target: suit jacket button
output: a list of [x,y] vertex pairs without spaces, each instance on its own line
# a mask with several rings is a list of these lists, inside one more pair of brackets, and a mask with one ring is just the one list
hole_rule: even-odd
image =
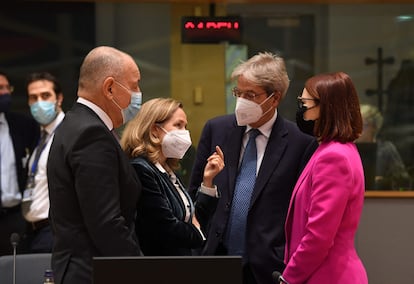
[[229,209],[230,207],[230,202],[227,202],[225,206],[226,206],[226,209]]
[[216,238],[220,237],[221,233],[222,232],[217,231],[215,234],[215,236]]

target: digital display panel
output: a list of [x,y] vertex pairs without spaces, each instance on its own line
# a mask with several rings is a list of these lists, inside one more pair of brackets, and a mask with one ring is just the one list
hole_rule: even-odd
[[242,39],[242,26],[241,17],[182,17],[181,36],[182,34],[182,43],[219,43],[223,42],[236,43],[241,43]]

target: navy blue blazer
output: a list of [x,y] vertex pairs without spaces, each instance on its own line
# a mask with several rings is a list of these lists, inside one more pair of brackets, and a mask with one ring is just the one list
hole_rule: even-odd
[[[284,265],[283,261],[285,240],[284,225],[291,195],[296,181],[307,162],[318,145],[314,138],[301,132],[295,124],[278,115],[273,127],[258,174],[247,219],[246,246],[246,261],[249,265],[258,284],[273,284],[272,275],[273,270],[283,271]],[[230,211],[238,168],[243,135],[246,128],[238,126],[234,114],[217,117],[208,121],[204,127],[200,140],[190,182],[190,192],[194,197],[201,181],[206,160],[215,150],[215,146],[219,145],[223,151],[225,158],[225,169],[217,175],[214,181],[221,193],[215,214],[211,220],[207,240],[203,252],[207,255],[219,254],[222,246]]]
[[[32,153],[38,142],[40,134],[40,127],[38,123],[31,117],[27,115],[19,113],[11,112],[5,113],[5,117],[9,126],[9,131],[12,141],[13,145],[16,164],[16,169],[18,181],[19,189],[22,193],[24,190],[26,185],[27,173],[27,164],[29,155]],[[0,204],[1,207],[1,201]]]
[[[200,249],[204,242],[202,236],[197,228],[192,224],[185,221],[186,211],[185,205],[176,188],[170,179],[167,173],[163,173],[157,169],[155,165],[143,157],[138,157],[132,160],[132,164],[142,184],[143,188],[142,195],[138,203],[138,207],[137,224],[136,229],[142,251],[146,255],[162,256],[163,255],[191,255],[193,249]],[[180,181],[184,194],[188,197],[191,207],[194,208],[197,219],[203,229],[217,203],[217,198],[203,194],[199,194],[194,206],[190,197]]]

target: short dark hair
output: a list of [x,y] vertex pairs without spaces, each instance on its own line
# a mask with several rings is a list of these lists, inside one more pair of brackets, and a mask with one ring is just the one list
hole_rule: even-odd
[[305,88],[311,96],[318,99],[320,110],[320,116],[315,125],[315,133],[319,141],[330,141],[334,140],[342,143],[354,141],[361,135],[363,126],[362,117],[360,111],[359,99],[354,85],[349,75],[343,72],[337,72],[335,73],[325,73],[314,76],[308,79],[305,84]]
[[41,72],[34,72],[28,75],[26,79],[26,90],[30,83],[41,80],[44,80],[52,82],[54,86],[53,88],[55,92],[56,96],[57,95],[62,93],[62,89],[59,81],[55,76],[48,72],[43,71]]

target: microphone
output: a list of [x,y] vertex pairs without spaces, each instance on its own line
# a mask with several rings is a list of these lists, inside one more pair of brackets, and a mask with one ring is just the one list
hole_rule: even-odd
[[10,239],[11,244],[13,247],[13,282],[11,283],[15,284],[16,282],[16,248],[19,242],[20,238],[19,234],[15,233],[12,233]]
[[12,233],[10,239],[10,241],[14,249],[15,249],[19,242],[20,238],[20,237],[18,233]]
[[272,277],[274,282],[275,283],[279,284],[280,282],[280,278],[278,278],[282,275],[281,274],[279,271],[275,271],[272,273]]

